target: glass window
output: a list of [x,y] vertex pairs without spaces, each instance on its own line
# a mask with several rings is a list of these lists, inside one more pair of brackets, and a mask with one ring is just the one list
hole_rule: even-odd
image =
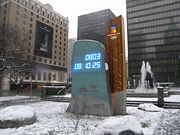
[[38,72],[38,80],[41,80],[41,72]]
[[35,74],[32,75],[32,80],[35,80]]
[[24,5],[27,7],[28,6],[28,2],[26,1],[24,1]]
[[46,79],[47,73],[45,71],[43,74],[43,80],[46,81]]
[[16,10],[16,15],[19,16],[19,11]]
[[16,22],[19,22],[19,20],[16,16]]

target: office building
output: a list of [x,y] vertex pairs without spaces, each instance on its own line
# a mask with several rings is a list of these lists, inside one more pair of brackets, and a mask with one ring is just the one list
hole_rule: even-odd
[[153,73],[154,73],[154,78],[155,82],[174,82],[174,79],[178,61],[180,53],[180,1],[178,0],[126,0],[127,10],[127,15],[128,37],[128,53],[129,77],[133,79],[141,77],[140,76],[142,61],[149,62]]
[[71,38],[69,39],[68,40],[68,73],[69,73],[68,77],[70,80],[71,76],[71,66],[72,62],[71,64],[72,60],[72,56],[74,43],[77,41],[77,38]]
[[78,40],[83,39],[89,39],[98,41],[103,44],[104,44],[105,33],[106,27],[108,21],[115,17],[115,16],[111,10],[110,9],[107,9],[103,10],[87,14],[79,16],[78,17],[78,34],[77,38]]
[[[17,27],[21,32],[28,33],[28,45],[32,49],[28,49],[25,53],[27,59],[33,58],[36,63],[38,69],[33,79],[33,84],[42,85],[49,85],[53,82],[62,83],[66,83],[67,79],[67,65],[68,35],[68,29],[69,20],[53,10],[53,7],[49,4],[45,4],[45,5],[40,2],[36,0],[1,0],[0,24],[6,26],[10,26]],[[25,83],[30,83],[30,78],[26,78]]]

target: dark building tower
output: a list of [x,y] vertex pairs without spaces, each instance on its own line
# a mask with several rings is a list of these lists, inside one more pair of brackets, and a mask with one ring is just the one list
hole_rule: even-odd
[[110,9],[106,9],[104,10],[103,10],[87,14],[79,16],[78,17],[78,40],[83,39],[89,39],[98,41],[104,44],[104,40],[106,27],[108,21],[115,17],[115,16],[111,10]]
[[127,6],[127,13],[128,35],[128,53],[129,77],[134,77],[140,75],[140,69],[143,61],[147,61],[150,63],[154,76],[156,82],[174,82],[175,73],[180,53],[180,0],[126,0]]

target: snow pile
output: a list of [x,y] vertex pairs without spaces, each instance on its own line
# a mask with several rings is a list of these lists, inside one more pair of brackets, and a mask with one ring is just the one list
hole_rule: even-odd
[[145,111],[141,110],[136,107],[128,107],[127,109],[127,113],[130,115],[134,116],[136,119],[137,120],[141,123],[142,130],[144,134],[145,135],[154,135],[153,133],[158,124],[158,123],[160,120],[161,116],[163,113],[163,111],[159,112],[153,112]]
[[8,120],[23,120],[31,118],[35,116],[36,114],[33,108],[28,106],[19,105],[17,106],[10,106],[5,108],[1,110],[0,111],[0,119],[1,121]]
[[138,107],[138,109],[145,111],[154,112],[158,112],[162,111],[162,108],[160,108],[154,105],[155,104],[148,103],[144,103],[146,104],[140,104]]
[[5,108],[0,111],[0,128],[9,128],[7,129],[12,128],[18,128],[22,126],[27,125],[33,124],[36,120],[37,119],[35,111],[31,107],[27,106],[22,106],[18,105],[20,106],[12,106]]
[[142,134],[142,130],[141,125],[133,116],[123,116],[119,118],[113,117],[112,117],[105,119],[102,123],[102,125],[98,126],[94,133],[94,135],[106,135],[104,134],[118,135],[122,132],[127,131],[131,131],[138,134]]

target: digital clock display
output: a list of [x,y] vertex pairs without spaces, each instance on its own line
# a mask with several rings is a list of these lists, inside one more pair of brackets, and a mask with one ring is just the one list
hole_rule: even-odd
[[96,41],[90,40],[79,40],[78,42],[77,40],[73,46],[73,49],[71,65],[72,86],[72,95],[74,96],[78,95],[82,95],[103,100],[108,101],[109,96],[108,95],[107,89],[109,88],[106,78],[107,78],[106,74],[107,74],[105,67],[105,50],[104,45]]
[[101,53],[89,53],[82,55],[82,61],[77,63],[74,63],[73,68],[75,70],[85,70],[96,69],[100,69],[101,67]]

